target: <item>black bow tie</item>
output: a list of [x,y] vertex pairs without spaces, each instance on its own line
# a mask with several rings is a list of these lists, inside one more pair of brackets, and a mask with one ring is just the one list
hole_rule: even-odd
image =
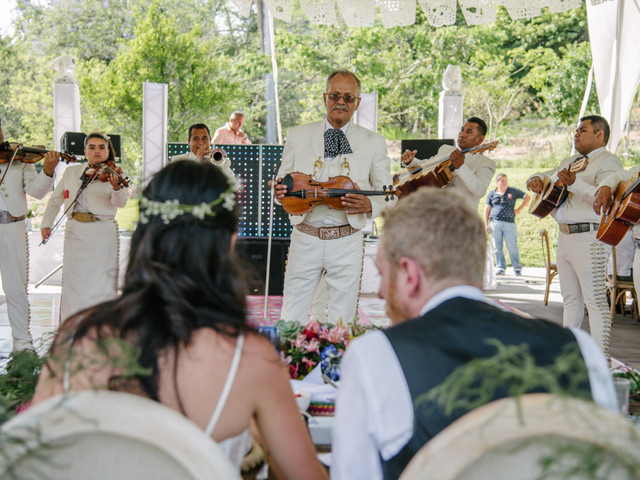
[[343,131],[339,129],[331,129],[333,128],[324,131],[324,157],[335,157],[341,154],[348,154],[353,153],[346,137]]

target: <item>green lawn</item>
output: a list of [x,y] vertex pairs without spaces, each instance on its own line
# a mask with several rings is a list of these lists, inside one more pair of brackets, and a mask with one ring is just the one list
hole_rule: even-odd
[[[552,258],[555,258],[555,250],[557,243],[557,224],[550,215],[542,220],[528,213],[523,212],[516,217],[516,221],[518,233],[518,244],[520,256],[520,261],[523,267],[544,267],[544,261],[541,240],[539,233],[542,229],[546,229],[549,233],[550,243],[552,251]],[[525,185],[528,178],[539,170],[535,168],[497,168],[496,173],[504,173],[507,175],[509,186],[521,189],[530,195],[533,200],[533,195],[527,191]],[[485,201],[486,196],[480,201],[479,211],[482,216],[484,215]],[[510,264],[508,258],[508,253],[505,246],[504,250],[508,265]],[[495,180],[493,180],[490,189],[495,188]]]
[[133,231],[138,220],[139,216],[139,212],[138,207],[139,203],[139,199],[135,198],[130,198],[124,208],[119,208],[116,215],[116,219],[120,230],[126,230]]

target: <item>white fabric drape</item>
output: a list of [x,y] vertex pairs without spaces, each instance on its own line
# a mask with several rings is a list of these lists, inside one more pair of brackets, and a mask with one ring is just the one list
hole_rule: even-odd
[[[580,7],[582,0],[417,0],[431,25],[435,28],[455,23],[457,2],[459,4],[468,25],[477,25],[495,22],[497,9],[501,5],[505,6],[513,20],[533,18],[540,15],[543,8],[548,7],[552,12],[557,13]],[[346,25],[351,28],[366,27],[373,26],[377,7],[384,26],[388,28],[415,24],[416,10],[416,0],[337,0],[298,0],[304,13],[312,24],[330,25],[337,22],[336,5]],[[273,17],[289,22],[292,18],[293,0],[264,0]],[[252,0],[231,0],[239,10],[240,15],[249,17]]]
[[603,2],[594,1],[587,3],[587,12],[594,71],[601,115],[608,119],[611,125],[611,134],[608,146],[609,151],[615,152],[617,146],[640,82],[640,27],[640,4],[637,0],[623,1],[616,0]]

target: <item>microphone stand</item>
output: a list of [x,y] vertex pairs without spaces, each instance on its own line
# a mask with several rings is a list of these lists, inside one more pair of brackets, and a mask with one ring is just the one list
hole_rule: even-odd
[[276,170],[274,169],[270,191],[271,194],[270,199],[269,222],[268,239],[267,258],[265,280],[265,293],[263,313],[263,319],[267,320],[269,286],[270,278],[270,267],[271,261],[272,241],[273,215],[275,190],[275,180]]
[[[98,176],[97,174],[92,178],[84,178],[80,188],[77,193],[74,199],[65,210],[53,227],[51,228],[50,237],[60,224],[67,214],[70,209],[75,205],[78,199],[81,194]],[[38,245],[41,246],[47,243],[48,239],[46,241],[44,240]],[[85,175],[87,168],[83,173],[83,177]]]

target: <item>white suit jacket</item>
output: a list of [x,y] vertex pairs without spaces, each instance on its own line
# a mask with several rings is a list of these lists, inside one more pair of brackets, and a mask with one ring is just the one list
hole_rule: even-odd
[[[339,156],[341,164],[343,157],[349,163],[350,169],[348,174],[349,178],[363,190],[382,190],[384,186],[392,185],[390,170],[390,161],[387,155],[387,147],[384,137],[357,125],[350,123],[347,128],[346,135],[353,153]],[[277,177],[283,177],[287,174],[295,171],[311,175],[315,161],[324,159],[324,142],[325,120],[295,127],[289,131],[284,149],[280,168]],[[364,228],[367,219],[379,216],[384,209],[393,203],[386,202],[383,196],[369,196],[373,211],[369,214],[347,215],[344,210],[329,209],[325,206],[318,206],[305,215],[290,215],[291,224],[296,225],[313,214],[318,215],[325,214],[329,218],[339,223],[349,223],[355,228]],[[341,173],[347,176],[347,171]]]
[[[38,174],[34,164],[26,163],[19,161],[14,161],[5,178],[3,183],[0,187],[0,194],[5,205],[10,214],[15,217],[26,215],[28,208],[25,192],[34,197],[40,199],[44,197],[53,187],[53,178],[48,176],[42,171]],[[4,173],[8,164],[0,165],[0,179]]]
[[[69,166],[64,172],[62,178],[58,183],[46,207],[41,224],[42,228],[51,228],[60,207],[64,203],[65,212],[75,198],[82,184],[81,177],[88,163]],[[86,203],[88,211],[99,217],[114,217],[118,209],[125,206],[128,196],[127,188],[122,188],[118,191],[114,190],[109,182],[101,182],[95,179],[86,189]]]

